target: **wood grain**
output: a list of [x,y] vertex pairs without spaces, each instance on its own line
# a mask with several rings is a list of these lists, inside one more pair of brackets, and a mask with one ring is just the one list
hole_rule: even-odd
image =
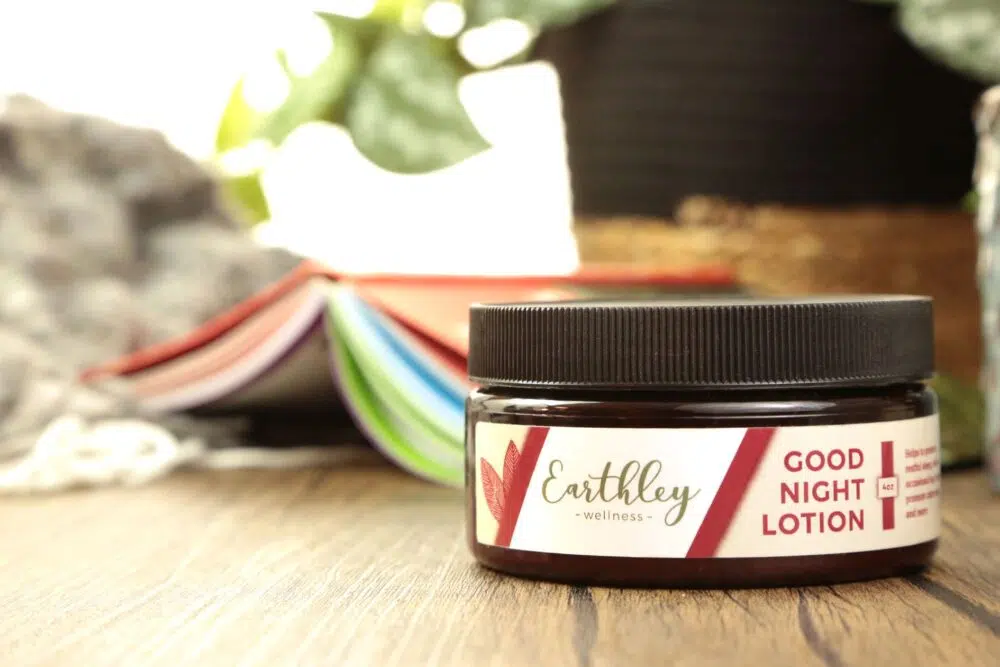
[[145,488],[108,490],[0,501],[0,531],[5,538],[0,557],[0,653],[6,666],[201,665],[282,667],[286,665],[442,666],[756,665],[781,666],[916,665],[1000,665],[1000,498],[990,496],[979,472],[946,477],[945,537],[936,567],[914,579],[818,588],[754,591],[630,591],[564,586],[514,580],[477,568],[464,548],[462,494],[420,483],[374,460],[363,458],[337,469],[290,472],[188,473]]

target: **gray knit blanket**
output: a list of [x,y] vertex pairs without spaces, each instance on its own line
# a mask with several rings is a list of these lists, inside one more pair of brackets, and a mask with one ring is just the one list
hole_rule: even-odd
[[[102,118],[61,112],[26,96],[0,100],[0,463],[0,491],[28,491],[60,489],[78,485],[143,482],[188,463],[230,466],[269,461],[267,452],[251,460],[234,453],[240,441],[240,424],[211,422],[178,415],[147,415],[122,381],[89,386],[78,381],[80,370],[188,331],[284,275],[300,261],[287,253],[258,246],[247,234],[212,173],[177,150],[157,131],[123,126]],[[278,464],[310,461],[309,452],[273,460]],[[209,454],[225,450],[222,465]]]

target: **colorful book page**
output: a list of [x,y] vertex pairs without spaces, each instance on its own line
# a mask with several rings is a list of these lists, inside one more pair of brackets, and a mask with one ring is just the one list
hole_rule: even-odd
[[205,411],[215,412],[222,411],[228,412],[270,410],[313,411],[333,417],[332,412],[344,412],[341,399],[332,380],[329,365],[329,347],[324,323],[326,316],[325,311],[318,319],[309,337],[288,351],[283,360],[266,373],[244,387],[204,407]]
[[337,326],[337,335],[343,339],[364,371],[371,361],[372,384],[377,383],[381,393],[389,394],[415,409],[430,426],[443,435],[458,440],[462,439],[464,414],[464,392],[443,391],[439,383],[427,379],[434,374],[426,370],[426,362],[414,365],[408,356],[399,354],[386,339],[387,330],[378,328],[373,323],[367,307],[349,287],[334,287],[330,295],[330,309]]
[[443,464],[425,456],[412,443],[408,434],[404,434],[389,417],[386,404],[379,400],[342,336],[337,336],[340,325],[337,315],[332,314],[328,321],[333,377],[356,424],[368,440],[391,461],[415,475],[434,482],[457,487],[464,483],[464,465]]
[[364,283],[356,288],[361,297],[396,320],[428,337],[441,342],[453,353],[463,358],[468,357],[469,309],[476,302],[541,301],[573,298],[575,293],[572,289],[543,286],[539,287],[482,283],[476,284],[430,285],[394,283],[379,285]]
[[463,405],[465,398],[472,386],[467,379],[466,360],[456,356],[443,353],[442,349],[391,318],[372,306],[358,295],[353,289],[344,288],[346,298],[351,298],[359,314],[368,321],[375,335],[379,336],[387,347],[386,351],[398,356],[420,376],[420,380],[459,406]]
[[210,405],[240,392],[282,366],[295,351],[306,342],[319,326],[325,310],[324,290],[318,290],[314,284],[304,283],[284,294],[267,308],[254,312],[199,346],[193,347],[181,356],[169,357],[159,363],[133,369],[124,374],[136,394],[147,408],[156,411],[179,411]]

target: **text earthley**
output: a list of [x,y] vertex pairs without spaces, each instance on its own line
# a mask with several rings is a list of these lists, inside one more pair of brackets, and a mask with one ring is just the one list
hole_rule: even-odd
[[[637,503],[652,504],[663,503],[668,505],[664,518],[664,525],[674,526],[683,519],[689,502],[699,494],[700,489],[692,489],[688,486],[667,486],[656,483],[664,468],[662,461],[654,459],[645,463],[635,460],[624,463],[621,468],[613,473],[613,463],[609,461],[605,464],[601,473],[597,475],[589,475],[581,480],[567,480],[561,477],[565,467],[561,459],[552,459],[548,464],[548,473],[541,490],[543,499],[550,504],[560,503],[569,498],[589,503],[602,502],[620,502],[627,506]],[[594,513],[594,519],[600,514]]]

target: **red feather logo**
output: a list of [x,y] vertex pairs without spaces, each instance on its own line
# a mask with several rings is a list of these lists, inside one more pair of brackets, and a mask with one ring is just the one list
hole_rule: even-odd
[[481,458],[481,473],[483,490],[487,504],[491,514],[499,523],[502,519],[504,507],[504,491],[503,482],[493,467],[483,458]]
[[520,454],[514,442],[509,440],[509,442],[505,457],[502,481],[503,481],[503,492],[505,498],[509,497],[514,476],[514,472],[518,463]]
[[502,478],[485,458],[480,458],[480,469],[484,494],[490,512],[497,522],[501,522],[507,497],[509,497],[515,473],[520,457],[520,453],[513,441],[509,441],[504,460]]

